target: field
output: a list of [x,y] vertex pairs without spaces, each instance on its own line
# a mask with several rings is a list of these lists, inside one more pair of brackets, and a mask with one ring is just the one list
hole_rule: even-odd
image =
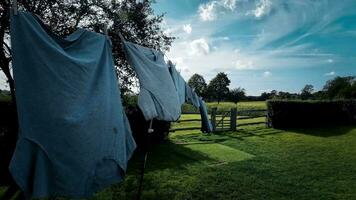
[[[149,155],[144,183],[143,199],[258,199],[356,199],[356,141],[356,127],[340,127],[317,129],[284,131],[266,128],[262,125],[240,127],[236,132],[227,132],[211,135],[204,135],[200,133],[188,131],[178,132],[171,135],[171,141],[161,145],[153,147]],[[138,170],[139,162],[136,156],[130,164],[126,180],[123,184],[115,186],[99,194],[95,199],[110,199],[114,197],[119,198],[133,199],[136,195],[138,182]]]
[[223,102],[219,103],[219,104],[215,102],[210,103],[206,103],[209,108],[216,107],[219,109],[217,110],[229,110],[232,108],[237,107],[237,110],[242,110],[259,109],[266,109],[266,102],[262,101],[257,101],[253,102],[238,102],[236,107],[236,104],[231,102]]
[[[209,111],[214,107],[217,107],[218,111],[228,111],[232,108],[237,108],[238,111],[244,110],[259,109],[266,109],[266,103],[263,101],[257,101],[253,102],[238,102],[237,105],[235,103],[231,102],[222,102],[218,104],[219,103],[213,102],[208,102],[206,103]],[[183,107],[183,113],[198,112],[200,112],[194,106],[187,104],[186,103]]]
[[[163,144],[152,147],[148,157],[147,170],[145,175],[142,199],[167,199],[171,200],[190,199],[308,199],[356,199],[356,151],[356,127],[349,126],[299,130],[279,130],[266,128],[264,124],[243,126],[253,122],[264,122],[264,117],[238,120],[239,128],[233,132],[229,131],[216,134],[204,135],[199,130],[189,131],[178,131],[170,135],[170,140]],[[140,161],[137,155],[130,164],[126,180],[123,184],[115,186],[99,194],[93,199],[109,199],[113,198],[134,199],[137,192],[138,178]],[[237,104],[238,109],[265,109],[265,102],[245,102]],[[183,123],[175,123],[173,128],[199,126],[200,122],[185,122]],[[220,103],[220,109],[226,110],[236,105],[232,103]],[[192,114],[186,114],[180,119],[198,119],[200,115]],[[217,106],[213,102],[207,106]]]
[[[356,127],[350,126],[288,130],[279,130],[268,128],[263,124],[242,126],[252,122],[264,122],[264,117],[259,118],[238,120],[240,125],[235,132],[230,131],[207,135],[202,133],[198,130],[194,131],[180,131],[171,134],[169,141],[152,147],[149,153],[147,166],[144,180],[142,200],[161,199],[165,200],[198,199],[296,199],[300,200],[321,199],[356,199]],[[136,199],[141,161],[141,155],[136,154],[130,162],[126,178],[123,183],[115,185],[96,195],[92,200],[127,199]],[[183,115],[181,119],[189,119],[200,118],[196,114]],[[247,102],[237,106],[244,108],[257,108]],[[188,126],[197,126],[200,122],[189,122]],[[174,127],[182,126],[181,123],[175,123]],[[255,103],[263,108],[261,103]]]

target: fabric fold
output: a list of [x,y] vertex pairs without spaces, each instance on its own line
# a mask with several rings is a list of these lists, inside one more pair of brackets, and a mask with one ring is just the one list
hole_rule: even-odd
[[[24,191],[27,197],[54,197],[61,196],[75,198],[89,197],[99,190],[113,183],[122,181],[127,164],[136,146],[131,134],[131,130],[122,106],[112,55],[112,51],[109,39],[104,35],[80,29],[65,38],[61,38],[52,32],[33,14],[26,12],[18,12],[18,15],[11,15],[11,38],[13,61],[13,69],[16,91],[20,133],[15,152],[10,165],[10,170],[14,178]],[[104,161],[106,167],[101,166]]]
[[140,85],[140,92],[138,98],[138,106],[142,111],[146,120],[156,119],[164,121],[177,121],[181,114],[181,108],[178,94],[172,78],[169,71],[169,67],[165,61],[162,52],[135,44],[127,41],[123,41],[123,45],[128,61],[137,74]]

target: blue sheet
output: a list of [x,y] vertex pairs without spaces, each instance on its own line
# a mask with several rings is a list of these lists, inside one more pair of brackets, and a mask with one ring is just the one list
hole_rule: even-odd
[[178,95],[179,101],[180,106],[184,104],[185,103],[186,93],[186,83],[184,79],[176,69],[174,65],[171,61],[168,62],[169,68],[169,70],[173,80],[176,90]]
[[209,133],[213,131],[213,128],[210,120],[209,119],[209,118],[206,105],[204,101],[200,98],[199,97],[199,101],[200,107],[199,106],[200,111],[202,124],[201,131],[205,133]]
[[198,96],[192,88],[191,88],[187,83],[185,87],[186,95],[186,102],[191,104],[195,106],[197,108],[201,107],[200,106],[199,96],[198,98]]
[[117,79],[115,75],[110,41],[106,36],[85,30],[79,29],[66,38],[62,38],[52,33],[31,13],[19,12],[17,16],[11,15],[11,37],[14,75],[19,119],[19,139],[10,166],[10,170],[15,180],[28,198],[65,196],[75,198],[87,197],[110,184],[122,181],[129,160],[136,146],[131,134],[131,130],[122,107]]
[[156,119],[164,121],[175,121],[181,116],[181,108],[178,95],[174,83],[170,74],[168,64],[165,62],[163,54],[153,49],[147,48],[127,41],[123,41],[123,44],[127,59],[130,64],[134,69],[138,77],[140,85],[140,92],[138,98],[138,107],[141,109],[146,120]]

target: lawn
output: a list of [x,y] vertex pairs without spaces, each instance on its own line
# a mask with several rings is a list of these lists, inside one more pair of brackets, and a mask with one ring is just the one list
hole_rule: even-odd
[[229,110],[232,108],[238,107],[237,108],[238,110],[242,110],[259,109],[266,109],[266,102],[264,101],[255,101],[253,102],[238,102],[237,105],[235,103],[231,102],[223,102],[219,103],[215,102],[211,102],[207,103],[207,105],[209,108],[216,107],[219,109],[217,110]]
[[[267,108],[266,103],[265,101],[256,101],[252,102],[238,102],[237,105],[235,103],[231,102],[219,102],[221,103],[213,102],[207,102],[206,104],[208,108],[209,112],[213,107],[217,107],[218,111],[228,111],[232,109],[230,108],[237,108],[238,111],[248,110],[255,109],[265,109]],[[188,104],[184,104],[183,109],[183,113],[198,112],[200,112],[192,105]]]
[[[296,199],[300,200],[319,199],[356,199],[356,126],[347,126],[307,129],[287,130],[278,130],[265,127],[263,117],[237,120],[240,125],[236,131],[230,131],[207,135],[202,133],[198,130],[192,131],[179,131],[171,134],[169,141],[152,147],[149,154],[144,182],[143,195],[141,199],[161,199],[165,200],[198,199]],[[141,156],[136,154],[130,162],[125,182],[113,186],[97,194],[92,200],[127,199],[135,199],[137,192],[141,160]],[[197,119],[199,115],[182,115],[182,119]],[[185,122],[187,126],[200,126],[199,122]],[[262,122],[257,125],[245,125],[252,122]],[[183,123],[175,123],[174,127],[181,127]]]
[[[356,199],[356,127],[347,126],[285,131],[266,128],[263,124],[258,125],[242,126],[236,131],[209,135],[204,135],[196,131],[182,131],[171,134],[170,141],[152,148],[148,158],[147,168],[144,181],[143,199],[239,199]],[[119,198],[134,199],[137,191],[138,179],[138,167],[140,163],[138,157],[134,157],[129,167],[128,174],[124,183],[112,187],[97,195],[94,199],[115,199]],[[189,118],[194,116],[183,116]],[[250,120],[245,120],[247,124]]]

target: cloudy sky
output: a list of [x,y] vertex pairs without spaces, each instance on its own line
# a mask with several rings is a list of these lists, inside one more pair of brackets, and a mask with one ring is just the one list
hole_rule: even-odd
[[350,0],[156,0],[154,7],[156,14],[166,13],[163,27],[166,33],[178,37],[168,54],[169,58],[175,62],[183,75],[187,80],[193,73],[198,73],[204,76],[208,82],[218,72],[226,72],[232,81],[231,87],[244,87],[249,95],[258,95],[262,92],[274,89],[298,93],[305,84],[313,84],[318,91],[327,80],[337,76],[356,75],[356,0]]

